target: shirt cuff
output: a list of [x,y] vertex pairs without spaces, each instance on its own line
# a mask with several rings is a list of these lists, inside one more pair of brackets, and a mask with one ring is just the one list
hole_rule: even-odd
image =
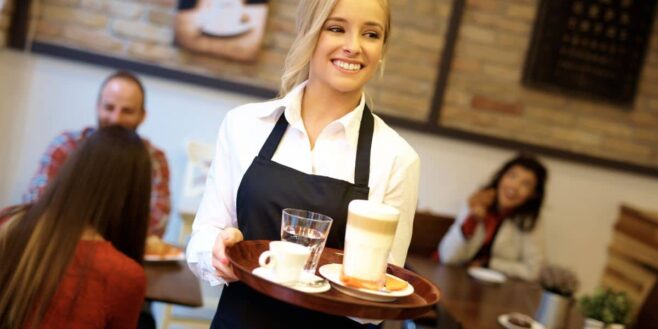
[[192,272],[199,278],[214,286],[225,283],[225,280],[218,276],[214,267],[212,264],[212,251],[215,240],[221,229],[212,229],[210,230],[196,232],[192,237],[187,247],[187,259],[188,265]]

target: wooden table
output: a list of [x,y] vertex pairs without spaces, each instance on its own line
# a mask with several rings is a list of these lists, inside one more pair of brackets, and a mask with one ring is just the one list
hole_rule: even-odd
[[[407,259],[407,264],[410,268],[431,281],[437,285],[441,292],[441,307],[466,329],[502,329],[497,320],[499,315],[514,312],[518,312],[533,316],[539,304],[542,288],[537,284],[511,279],[502,284],[485,283],[472,278],[467,273],[466,268],[441,265],[428,258],[410,255]],[[571,311],[566,328],[583,329],[583,318],[579,311],[573,306]]]
[[145,262],[144,267],[147,279],[146,300],[151,301],[157,301],[194,307],[199,307],[203,305],[203,301],[199,281],[190,270],[184,260],[176,262],[165,262],[161,263],[151,262]]

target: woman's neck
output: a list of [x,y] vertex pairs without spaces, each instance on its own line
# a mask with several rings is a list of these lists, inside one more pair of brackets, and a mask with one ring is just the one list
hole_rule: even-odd
[[90,227],[88,227],[83,230],[81,237],[81,240],[102,241],[105,239],[94,229]]
[[304,91],[301,103],[301,117],[308,135],[310,143],[312,149],[318,136],[328,124],[340,118],[353,110],[359,103],[362,92],[361,90],[347,93],[341,93],[319,84],[313,84],[309,81]]
[[311,145],[311,150],[315,146],[315,142],[322,131],[328,124],[342,117],[353,110],[359,103],[362,94],[361,90],[345,93],[339,92],[320,83],[314,83],[310,80],[304,91],[301,104],[301,112],[302,120]]

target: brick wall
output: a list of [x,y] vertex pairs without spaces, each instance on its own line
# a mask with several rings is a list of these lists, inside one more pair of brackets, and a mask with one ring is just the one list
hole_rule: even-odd
[[9,0],[5,0],[4,2],[0,1],[1,5],[0,6],[0,48],[4,48],[6,46],[7,40],[8,31],[10,22],[10,17],[12,10],[13,3]]
[[638,86],[638,93],[632,109],[623,109],[607,104],[523,87],[520,82],[527,49],[529,46],[538,0],[468,0],[460,31],[445,101],[441,114],[440,120],[444,125],[478,133],[611,159],[658,167],[658,24],[654,27],[645,63]]
[[[477,133],[617,160],[658,167],[658,34],[654,34],[638,88],[639,92],[632,112],[611,105],[525,88],[520,82],[526,52],[529,42],[538,0],[467,0],[443,108],[440,117],[440,124]],[[60,44],[202,74],[215,76],[273,89],[277,89],[285,55],[293,39],[296,0],[271,0],[266,32],[258,61],[254,64],[243,64],[188,52],[172,46],[176,0],[35,0],[38,5],[35,11],[35,39]],[[393,11],[393,32],[383,80],[374,78],[368,89],[378,112],[423,122],[429,113],[434,93],[437,70],[453,0],[390,0]]]

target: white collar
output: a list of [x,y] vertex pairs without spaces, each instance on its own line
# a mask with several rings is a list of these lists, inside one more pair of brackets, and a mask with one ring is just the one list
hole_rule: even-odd
[[[262,118],[268,117],[281,114],[281,107],[285,107],[285,113],[286,119],[291,126],[301,131],[305,131],[301,115],[301,102],[305,86],[306,86],[308,81],[304,81],[295,87],[282,98],[276,100],[271,103],[272,106],[267,106],[257,115]],[[344,130],[347,141],[354,146],[356,146],[361,119],[365,105],[365,95],[363,92],[359,104],[353,110],[328,125],[339,124]]]

